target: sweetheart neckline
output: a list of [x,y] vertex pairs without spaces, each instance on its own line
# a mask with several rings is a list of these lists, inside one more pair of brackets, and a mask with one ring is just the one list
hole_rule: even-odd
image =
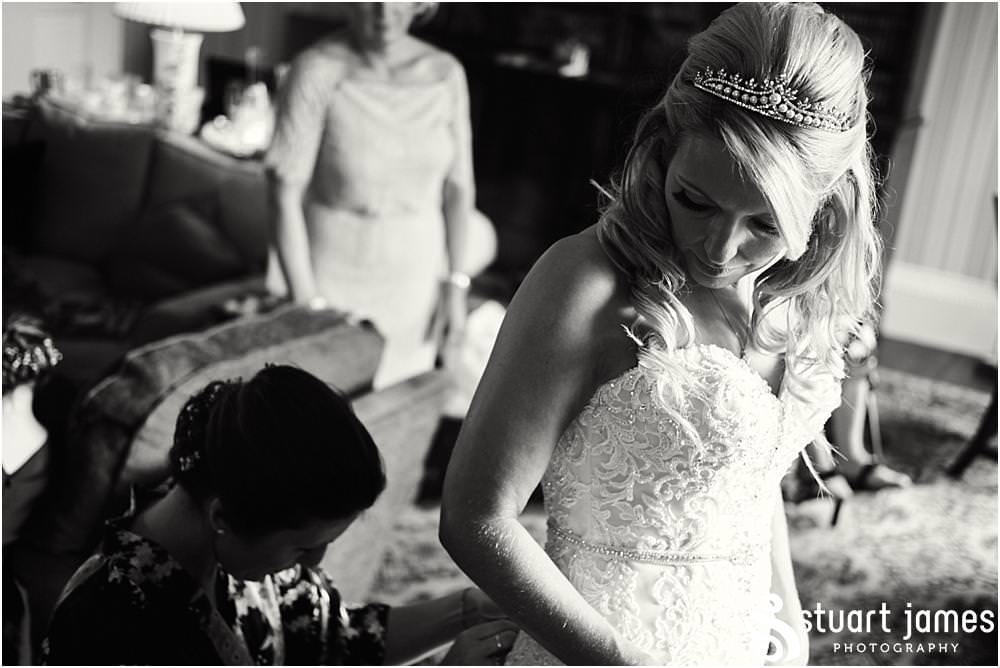
[[[686,347],[675,350],[672,354],[684,353],[693,349],[702,350],[706,349],[719,351],[732,362],[736,368],[740,368],[751,376],[755,381],[757,389],[767,394],[773,402],[781,404],[785,386],[784,381],[787,374],[787,366],[782,375],[782,381],[776,394],[765,378],[751,366],[746,357],[746,351],[742,356],[738,356],[732,351],[727,348],[711,343],[697,343]],[[639,360],[637,363],[618,375],[606,381],[597,387],[583,409],[589,408],[602,392],[617,382],[638,371],[645,374],[652,371]],[[659,379],[656,374],[649,373],[649,379],[655,382]]]

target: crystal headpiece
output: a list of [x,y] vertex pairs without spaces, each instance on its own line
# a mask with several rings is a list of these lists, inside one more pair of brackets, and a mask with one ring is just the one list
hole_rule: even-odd
[[789,87],[785,75],[781,75],[775,79],[767,78],[760,83],[753,78],[745,79],[739,74],[730,74],[724,68],[717,71],[707,68],[695,74],[693,83],[695,87],[737,105],[765,116],[803,127],[813,127],[835,132],[844,132],[852,127],[847,114],[832,106],[819,102],[812,102],[806,97],[800,97],[797,90]]
[[25,314],[16,314],[6,320],[3,335],[2,385],[5,393],[24,383],[33,381],[59,363],[62,359],[62,354],[54,345],[48,333],[43,330],[41,321]]
[[205,435],[210,413],[216,401],[225,389],[240,381],[213,381],[187,400],[178,417],[174,435],[174,450],[185,453],[176,457],[179,471],[186,473],[192,471],[203,458],[202,451],[204,447]]

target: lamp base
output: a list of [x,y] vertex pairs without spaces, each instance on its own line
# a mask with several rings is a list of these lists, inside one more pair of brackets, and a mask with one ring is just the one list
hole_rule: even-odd
[[178,30],[169,30],[154,28],[150,33],[153,46],[153,84],[158,88],[172,90],[189,90],[197,87],[198,73],[198,55],[203,39],[202,35],[197,33],[188,33]]
[[156,118],[159,125],[167,129],[188,134],[192,133],[199,127],[201,107],[205,91],[197,86],[199,58],[199,52],[203,39],[202,34],[156,28],[150,32],[153,45],[153,83],[156,90]]
[[204,98],[204,88],[199,88],[170,90],[165,88],[156,87],[156,121],[158,126],[169,130],[186,134],[193,134],[200,125],[202,105]]

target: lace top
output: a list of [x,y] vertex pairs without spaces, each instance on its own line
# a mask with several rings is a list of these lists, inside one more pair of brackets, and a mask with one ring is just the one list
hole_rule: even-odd
[[[373,322],[386,342],[374,382],[375,388],[386,387],[433,368],[437,351],[432,322],[440,297],[440,281],[449,271],[443,201],[446,183],[473,184],[473,172],[467,86],[463,66],[453,57],[441,51],[414,64],[410,83],[365,79],[351,69],[346,46],[336,36],[307,49],[296,60],[280,92],[274,136],[266,158],[267,165],[281,182],[306,187],[304,206],[311,266],[317,290],[332,306]],[[276,295],[287,292],[277,255],[271,250],[266,286]]]
[[385,216],[404,212],[440,210],[443,185],[449,170],[467,166],[457,166],[453,125],[469,121],[461,100],[466,85],[462,68],[452,57],[446,75],[420,83],[403,83],[361,79],[344,74],[342,47],[336,40],[324,40],[296,58],[288,80],[280,92],[278,118],[266,162],[283,181],[309,185],[309,198],[320,206],[354,212],[366,216]]
[[[702,440],[693,444],[660,404],[657,383],[669,382],[648,358],[600,387],[559,440],[543,481],[548,522],[547,553],[589,602],[626,638],[648,652],[657,664],[763,663],[772,616],[768,600],[770,581],[770,530],[780,479],[801,449],[818,433],[839,399],[839,383],[830,375],[812,372],[808,392],[792,392],[787,370],[778,396],[749,364],[725,349],[706,343],[674,352],[684,367],[705,385],[708,402],[683,393],[685,405],[678,407]],[[522,634],[508,663],[555,663],[541,647]]]

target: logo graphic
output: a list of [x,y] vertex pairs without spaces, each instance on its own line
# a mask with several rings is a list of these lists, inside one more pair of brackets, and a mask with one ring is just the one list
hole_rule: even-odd
[[771,593],[769,597],[770,617],[770,623],[769,648],[766,657],[766,663],[773,664],[781,663],[789,658],[798,656],[802,648],[798,633],[787,623],[777,618],[777,613],[783,608],[783,602],[777,594]]

